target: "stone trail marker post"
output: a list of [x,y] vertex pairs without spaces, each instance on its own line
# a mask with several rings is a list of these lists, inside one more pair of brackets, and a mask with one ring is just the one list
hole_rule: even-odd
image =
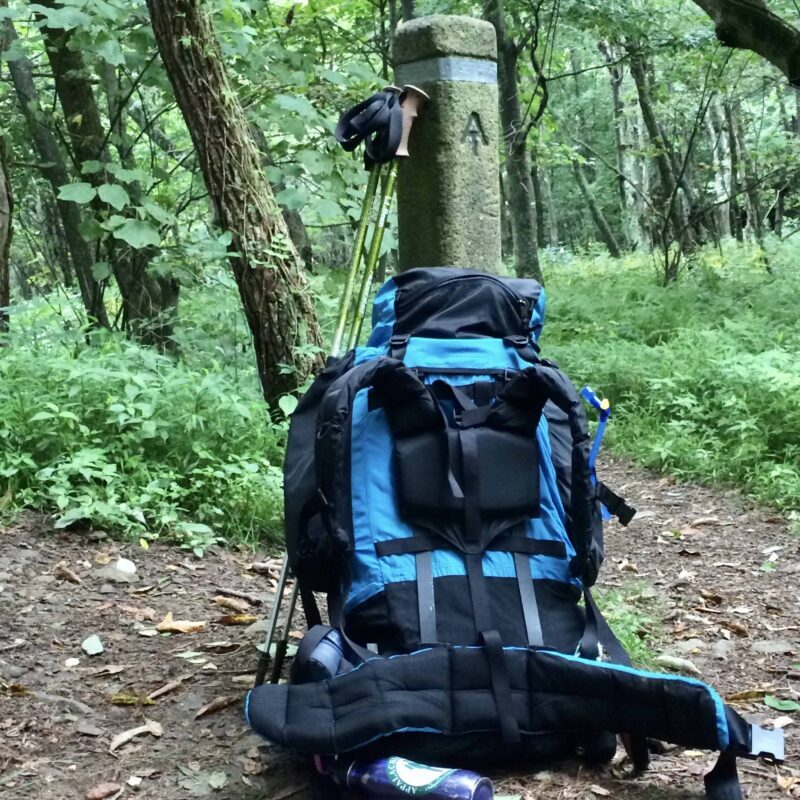
[[499,136],[496,33],[492,24],[470,17],[438,15],[416,19],[398,27],[392,48],[396,85],[415,84],[431,97],[411,134],[411,157],[400,164],[398,186],[399,266],[401,270],[417,267],[442,266],[468,267],[497,273],[501,263],[500,191],[499,180]]

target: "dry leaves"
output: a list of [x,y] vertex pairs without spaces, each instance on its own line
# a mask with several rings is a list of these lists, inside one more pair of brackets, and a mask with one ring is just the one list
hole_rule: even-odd
[[220,595],[213,597],[213,603],[219,606],[230,609],[238,613],[244,614],[250,610],[250,605],[246,600]]
[[114,737],[109,747],[109,752],[113,753],[119,748],[131,741],[138,736],[148,734],[160,738],[163,734],[163,728],[159,723],[150,720],[146,720],[145,724],[139,727],[130,729],[121,733]]
[[82,585],[83,581],[78,575],[63,562],[60,562],[56,567],[54,573],[57,578],[63,580],[79,585]]
[[183,683],[193,677],[193,672],[182,676],[177,679],[170,682],[155,690],[148,695],[148,699],[152,701],[173,691],[180,687]]
[[122,786],[117,783],[106,782],[99,784],[87,792],[85,796],[86,800],[105,800],[109,798],[122,790]]
[[229,615],[225,615],[214,620],[215,624],[230,625],[248,625],[258,621],[258,617],[251,614],[231,614]]
[[194,719],[199,719],[239,703],[243,700],[240,695],[223,695],[215,698],[197,711],[195,715]]
[[172,612],[168,612],[162,621],[156,625],[155,630],[161,633],[182,633],[186,634],[199,632],[207,626],[207,621],[196,621],[174,620]]

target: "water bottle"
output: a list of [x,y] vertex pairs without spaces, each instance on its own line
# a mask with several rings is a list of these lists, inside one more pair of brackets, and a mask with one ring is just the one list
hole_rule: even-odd
[[491,780],[469,771],[434,767],[416,763],[397,756],[372,762],[355,761],[349,766],[339,783],[346,788],[372,798],[403,798],[414,797],[432,800],[491,800],[495,796]]

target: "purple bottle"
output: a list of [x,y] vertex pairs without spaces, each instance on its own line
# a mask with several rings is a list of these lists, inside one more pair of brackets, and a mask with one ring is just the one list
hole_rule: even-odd
[[493,786],[490,780],[470,771],[433,767],[417,763],[398,757],[392,757],[373,762],[354,761],[350,766],[340,784],[347,788],[374,798],[400,798],[417,797],[432,800],[491,800],[494,796]]

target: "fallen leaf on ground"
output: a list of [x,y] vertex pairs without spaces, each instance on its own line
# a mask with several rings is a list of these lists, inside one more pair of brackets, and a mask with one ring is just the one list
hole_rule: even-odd
[[239,703],[243,700],[240,695],[223,695],[215,698],[197,711],[193,719],[199,719]]
[[194,633],[202,630],[207,626],[207,621],[196,621],[174,620],[172,612],[168,612],[164,618],[155,628],[156,631],[163,633]]
[[763,689],[748,689],[731,694],[725,697],[726,701],[730,703],[747,701],[757,699],[761,699],[765,693]]
[[800,784],[800,777],[792,776],[779,776],[777,778],[777,784],[780,789],[787,791],[793,789],[796,785]]
[[137,572],[137,568],[135,564],[128,559],[124,558],[119,558],[115,564],[116,569],[122,572],[129,574],[134,574]]
[[76,726],[76,732],[84,736],[97,737],[103,735],[105,731],[90,721],[88,720],[81,720]]
[[800,711],[800,703],[794,700],[777,698],[771,695],[765,695],[763,703],[768,707],[780,711],[788,712],[793,711]]
[[784,728],[790,725],[794,724],[794,718],[784,715],[768,721],[772,726],[775,730]]
[[111,703],[115,705],[155,705],[154,700],[147,696],[121,692],[111,696]]
[[104,650],[102,642],[99,636],[94,634],[85,639],[82,643],[81,646],[84,652],[91,656],[101,654]]
[[228,775],[223,771],[215,771],[208,777],[208,784],[214,789],[221,789],[228,783]]
[[654,660],[657,664],[671,670],[681,672],[687,672],[696,675],[701,675],[700,670],[691,660],[667,655],[660,655]]
[[70,658],[65,660],[64,667],[68,669],[74,668],[80,664],[80,658]]
[[121,605],[119,610],[131,615],[136,621],[155,621],[157,614],[154,608],[126,605]]
[[119,674],[126,669],[127,665],[108,664],[101,667],[89,670],[88,674],[95,677],[102,676]]
[[250,614],[232,614],[230,615],[225,615],[214,620],[215,624],[230,625],[249,625],[259,620],[258,617]]
[[65,580],[74,584],[82,585],[83,581],[73,570],[68,567],[65,563],[61,562],[55,567],[55,576],[61,580]]
[[611,795],[611,791],[603,787],[593,784],[589,786],[589,790],[594,794],[600,796],[607,796]]
[[147,720],[144,725],[130,729],[121,733],[114,737],[109,747],[109,752],[112,753],[138,736],[146,734],[152,735],[158,738],[163,735],[163,729],[161,725],[155,721]]
[[227,597],[222,595],[218,595],[213,598],[213,603],[219,606],[230,609],[239,613],[247,613],[251,607],[249,603],[244,600],[231,597]]
[[748,637],[749,635],[748,629],[742,624],[734,621],[723,621],[718,623],[723,627],[742,637]]
[[141,786],[142,782],[143,782],[143,778],[137,775],[132,775],[127,779],[126,783],[131,786],[135,788]]
[[229,641],[214,641],[216,642],[211,642],[201,645],[204,651],[226,653],[237,649],[242,645]]
[[98,784],[98,785],[88,791],[85,796],[86,800],[104,800],[119,792],[122,788],[120,784],[108,782]]
[[25,696],[31,693],[31,689],[23,684],[16,683],[8,684],[2,683],[4,684],[0,684],[0,689],[6,694],[13,696]]
[[187,680],[193,677],[193,674],[187,674],[176,679],[155,690],[148,695],[148,699],[152,701],[177,689]]

